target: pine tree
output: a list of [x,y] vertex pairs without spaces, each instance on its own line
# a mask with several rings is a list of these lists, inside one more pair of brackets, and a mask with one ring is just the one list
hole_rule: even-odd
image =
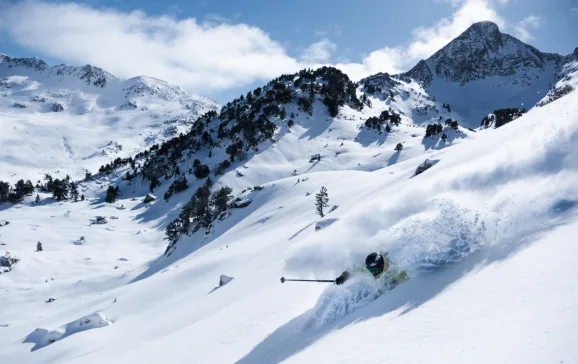
[[66,200],[68,197],[69,189],[69,185],[66,180],[61,180],[57,179],[52,182],[52,188],[53,196],[57,201]]
[[8,201],[9,192],[10,192],[10,184],[2,181],[0,181],[0,202],[3,202]]
[[149,188],[149,192],[151,192],[152,193],[156,187],[160,186],[160,182],[159,182],[158,178],[152,178],[151,181]]
[[400,152],[402,151],[403,147],[404,146],[400,143],[398,143],[395,148],[395,151]]
[[80,198],[81,198],[81,201],[84,201],[85,200],[85,196],[82,194]]
[[35,199],[35,204],[38,204],[36,205],[40,204],[40,200],[41,202],[40,197],[38,193]]
[[115,202],[117,197],[117,193],[114,186],[109,186],[106,193],[105,202],[110,204]]
[[211,197],[211,204],[215,211],[217,216],[223,212],[227,210],[227,206],[228,202],[231,197],[230,195],[233,190],[229,187],[225,186],[215,192]]
[[323,186],[318,194],[316,194],[315,199],[315,203],[317,214],[321,216],[319,217],[323,217],[325,216],[323,210],[323,208],[328,207],[329,198],[328,197],[327,189]]
[[76,183],[72,182],[70,185],[70,195],[74,202],[77,202],[79,198],[79,192]]

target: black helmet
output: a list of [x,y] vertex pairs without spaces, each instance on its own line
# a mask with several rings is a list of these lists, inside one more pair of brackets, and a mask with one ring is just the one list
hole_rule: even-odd
[[377,276],[383,272],[386,264],[384,257],[380,254],[375,252],[368,255],[365,261],[366,268],[375,276]]

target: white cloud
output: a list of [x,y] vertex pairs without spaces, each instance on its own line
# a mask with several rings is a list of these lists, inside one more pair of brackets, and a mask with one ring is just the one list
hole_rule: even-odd
[[336,45],[327,39],[323,39],[320,41],[312,44],[307,48],[305,50],[301,58],[303,62],[312,64],[321,63],[325,63],[329,61],[331,57],[332,52],[336,51]]
[[536,15],[530,15],[517,23],[514,28],[514,33],[520,40],[525,41],[529,41],[535,38],[530,34],[530,29],[535,29],[539,27],[541,23],[541,18]]
[[489,0],[465,0],[456,10],[451,17],[442,19],[430,27],[420,27],[413,30],[412,35],[413,40],[408,45],[394,48],[386,48],[372,52],[368,56],[364,57],[361,63],[350,63],[336,65],[353,78],[357,79],[378,72],[384,72],[395,73],[407,70],[419,60],[427,58],[444,46],[474,23],[485,20],[493,21],[503,28],[505,22],[490,5]]
[[[239,23],[213,15],[207,17],[208,21],[200,22],[193,18],[178,20],[169,16],[151,17],[139,11],[128,13],[110,9],[98,9],[72,3],[58,4],[32,0],[15,4],[1,0],[3,10],[0,14],[0,30],[11,36],[14,41],[39,53],[76,64],[91,63],[122,77],[145,75],[157,77],[182,86],[186,89],[205,94],[247,86],[307,67],[331,64],[337,46],[326,37],[329,33],[339,36],[342,28],[333,26],[319,34],[325,36],[321,40],[308,46],[298,58],[289,56],[284,47],[259,28]],[[497,1],[504,4],[508,0],[439,0],[455,4],[453,14],[428,27],[420,27],[412,30],[410,43],[396,47],[385,47],[363,55],[360,61],[353,62],[337,56],[340,62],[335,65],[355,80],[379,72],[397,73],[408,70],[420,60],[430,56],[477,21],[491,20],[503,28],[505,23],[492,6]],[[516,24],[514,31],[523,38],[528,39],[530,29],[540,25],[540,17],[530,16]]]
[[404,58],[406,55],[403,50],[395,48],[386,47],[372,52],[368,55],[364,56],[361,63],[339,63],[335,65],[338,68],[347,73],[350,78],[354,80],[358,80],[369,75],[381,72],[388,72],[392,74],[398,73],[406,70],[404,66],[410,64]]
[[297,71],[301,66],[297,60],[287,55],[284,48],[259,29],[245,24],[201,23],[192,18],[177,20],[167,16],[151,17],[139,11],[127,13],[109,9],[96,9],[72,3],[60,4],[28,1],[17,4],[6,5],[0,15],[0,29],[7,33],[18,43],[43,54],[78,64],[91,63],[120,76],[129,77],[142,74],[157,77],[180,85],[188,89],[205,93],[248,84],[255,81],[272,79],[282,73]]

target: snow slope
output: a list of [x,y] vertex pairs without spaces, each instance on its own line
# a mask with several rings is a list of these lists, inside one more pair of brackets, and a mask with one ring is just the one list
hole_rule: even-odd
[[125,158],[186,130],[197,117],[210,110],[217,110],[219,106],[207,98],[187,93],[178,87],[150,77],[137,77],[126,80],[118,78],[96,67],[91,66],[77,67],[62,65],[50,67],[41,60],[34,58],[13,58],[0,54],[0,122],[4,129],[0,136],[0,180],[13,182],[17,179],[31,179],[34,183],[48,173],[70,174],[74,178],[83,177],[85,169],[95,172],[102,165],[118,157]]
[[[180,202],[156,201],[149,207],[140,201],[149,187],[117,181],[117,174],[82,184],[87,202],[37,205],[26,204],[0,210],[0,219],[11,223],[0,228],[0,244],[22,260],[8,273],[0,275],[0,362],[37,363],[133,363],[152,362],[191,363],[360,362],[459,362],[576,363],[575,328],[578,323],[578,266],[573,236],[578,230],[578,166],[576,162],[578,130],[578,92],[572,92],[498,129],[476,133],[448,148],[428,148],[409,135],[408,156],[388,166],[393,140],[363,144],[354,140],[357,129],[344,121],[356,114],[347,110],[309,139],[315,129],[299,126],[245,163],[242,178],[230,171],[220,181],[234,186],[236,194],[245,186],[261,182],[263,190],[240,193],[253,201],[246,209],[235,209],[200,242],[197,235],[183,240],[170,258],[161,255],[166,245],[161,231]],[[375,282],[359,277],[339,287],[324,284],[279,282],[279,276],[332,279],[344,269],[362,261],[368,252],[386,248],[398,266],[409,270],[411,280],[377,298]],[[331,133],[347,134],[348,159],[326,158],[307,171],[309,152],[325,149],[324,143],[337,149],[340,136]],[[326,185],[331,205],[339,206],[326,216],[332,223],[323,225],[314,211],[313,194]],[[101,203],[106,185],[119,182],[123,197],[115,206]],[[38,348],[38,332],[67,333],[51,344]],[[426,157],[440,162],[416,177],[415,169]],[[95,215],[113,216],[106,225],[89,225]],[[99,321],[89,330],[78,330],[76,325],[87,318]],[[235,278],[217,289],[221,274]],[[397,133],[420,129],[404,123]],[[44,245],[44,252],[32,252],[39,239]],[[384,156],[371,157],[385,143]],[[285,175],[294,165],[300,175]],[[87,243],[74,244],[82,234]],[[327,227],[315,232],[315,224]]]

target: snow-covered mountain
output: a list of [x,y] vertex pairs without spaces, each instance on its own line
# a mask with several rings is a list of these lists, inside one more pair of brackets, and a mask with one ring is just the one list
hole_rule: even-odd
[[84,169],[94,170],[118,157],[125,158],[186,130],[197,117],[210,110],[217,110],[219,106],[207,98],[187,93],[178,87],[150,77],[137,77],[125,80],[114,76],[99,68],[88,65],[81,67],[61,65],[50,67],[42,60],[35,58],[13,58],[0,54],[0,121],[4,129],[0,136],[0,180],[29,179],[36,181],[46,173],[56,173],[69,174],[76,178],[84,175]]
[[[505,106],[496,98],[483,105],[461,103],[451,97],[457,92],[472,93],[483,84],[495,91],[506,80],[521,80],[507,91],[534,89],[548,71],[525,61],[524,44],[501,34],[503,45],[521,47],[509,62],[515,75],[503,74],[500,67],[468,76],[447,70],[450,79],[433,72],[430,84],[415,76],[378,74],[355,83],[339,70],[329,67],[283,75],[221,107],[199,116],[184,133],[131,154],[131,159],[120,158],[108,168],[76,183],[85,201],[54,200],[71,186],[67,183],[49,186],[47,181],[18,204],[0,204],[0,249],[8,252],[0,262],[0,362],[37,363],[273,363],[350,362],[513,363],[572,362],[578,355],[574,335],[578,319],[577,246],[571,238],[578,230],[578,166],[576,162],[578,130],[577,53],[564,57],[552,56],[542,64],[553,66],[548,86],[527,113],[498,112],[492,127],[476,129],[481,120],[465,118],[466,113],[485,115]],[[388,251],[394,269],[406,269],[410,279],[384,294],[386,275],[379,280],[360,274],[340,286],[324,283],[280,283],[279,277],[333,279],[345,269],[355,270],[371,251]],[[443,49],[457,49],[470,43],[491,44],[478,49],[501,49],[493,25],[482,22]],[[77,74],[75,89],[107,87],[115,82],[112,77],[94,70],[88,82]],[[149,93],[123,85],[120,99],[135,103]],[[324,186],[330,199],[319,216],[314,202]],[[107,109],[112,113],[126,112],[123,101]],[[42,112],[38,115],[60,115],[70,110],[66,104],[63,112]],[[538,76],[534,84],[522,74]],[[436,82],[445,82],[449,87],[436,89]]]
[[[429,58],[421,61],[408,72],[394,76],[383,74],[371,76],[360,83],[383,84],[381,89],[388,93],[390,86],[394,89],[425,100],[414,104],[414,117],[436,118],[440,109],[439,104],[449,104],[455,118],[462,124],[474,128],[478,127],[483,117],[497,109],[510,108],[529,109],[542,99],[552,88],[558,80],[564,78],[565,69],[569,69],[575,56],[571,55],[566,57],[556,54],[544,53],[529,45],[507,34],[501,33],[497,25],[491,22],[481,22],[472,25],[459,36]],[[405,84],[418,83],[421,87],[413,86],[408,90],[398,85],[405,80]],[[437,106],[432,100],[439,102]]]

